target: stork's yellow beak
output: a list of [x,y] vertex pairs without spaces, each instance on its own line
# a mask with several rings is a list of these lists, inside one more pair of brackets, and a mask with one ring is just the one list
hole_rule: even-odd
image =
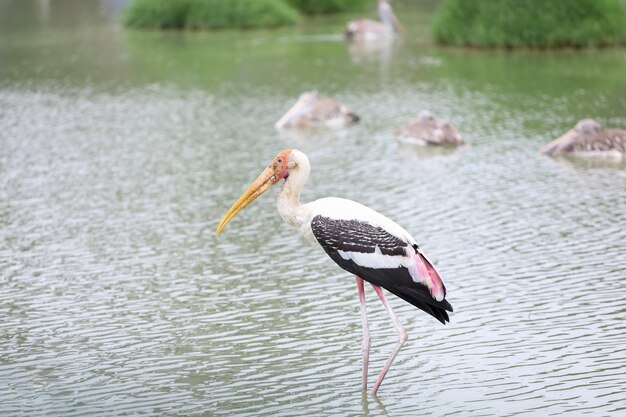
[[559,155],[562,151],[572,140],[576,138],[578,134],[575,129],[571,129],[560,137],[554,140],[547,145],[540,149],[539,153],[546,155],[552,156]]
[[232,206],[222,218],[217,228],[217,234],[219,235],[228,223],[242,210],[248,205],[272,186],[276,182],[273,182],[274,173],[272,167],[270,166],[263,171],[259,176],[248,188],[236,202]]
[[273,161],[257,178],[248,188],[238,200],[231,207],[221,220],[217,228],[217,234],[219,235],[225,227],[237,214],[258,197],[282,179],[288,177],[288,158],[291,150],[285,150],[276,155]]

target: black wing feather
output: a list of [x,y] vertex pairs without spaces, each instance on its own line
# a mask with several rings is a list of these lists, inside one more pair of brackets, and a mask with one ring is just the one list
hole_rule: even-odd
[[312,223],[313,234],[329,256],[342,268],[355,275],[373,284],[384,288],[393,294],[431,315],[444,324],[450,320],[447,311],[453,312],[452,307],[447,300],[437,301],[432,297],[428,288],[420,283],[415,283],[406,267],[392,268],[370,268],[359,265],[352,260],[343,258],[337,251],[368,253],[374,253],[377,246],[383,255],[397,255],[406,256],[407,242],[391,234],[382,228],[371,225],[365,222],[354,220],[337,220],[318,215],[313,218]]
[[325,250],[368,253],[374,253],[377,245],[383,255],[389,255],[393,256],[398,255],[405,256],[406,252],[407,243],[401,239],[389,233],[382,228],[373,226],[367,223],[355,220],[338,220],[332,219],[319,215],[312,218],[312,229],[316,238]]

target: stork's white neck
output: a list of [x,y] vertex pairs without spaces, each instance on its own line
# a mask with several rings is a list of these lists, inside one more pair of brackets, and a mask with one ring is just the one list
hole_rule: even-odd
[[305,154],[296,150],[292,150],[289,157],[289,175],[283,185],[277,201],[277,205],[279,213],[283,220],[293,228],[297,230],[301,230],[302,226],[308,219],[308,214],[306,209],[304,209],[300,202],[300,197],[302,189],[310,174],[310,164]]
[[388,27],[393,30],[394,28],[390,15],[391,8],[389,4],[384,1],[380,1],[378,7],[378,11],[379,17],[382,23],[383,23]]
[[379,17],[382,23],[392,32],[398,32],[399,28],[397,27],[398,23],[394,13],[390,4],[386,1],[379,1],[378,10]]

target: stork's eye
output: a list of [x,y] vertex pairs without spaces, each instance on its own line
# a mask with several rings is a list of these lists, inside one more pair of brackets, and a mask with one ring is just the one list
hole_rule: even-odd
[[278,158],[277,161],[279,164],[282,164],[283,161],[282,158]]

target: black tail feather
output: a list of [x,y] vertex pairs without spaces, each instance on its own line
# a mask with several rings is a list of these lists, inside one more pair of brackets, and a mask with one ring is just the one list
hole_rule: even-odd
[[453,308],[447,300],[438,301],[432,297],[428,288],[422,284],[414,282],[406,268],[402,267],[393,269],[378,269],[363,267],[349,260],[343,258],[335,252],[326,252],[340,267],[373,284],[384,288],[391,293],[420,309],[438,320],[444,324],[450,320],[447,312],[452,312]]
[[452,307],[446,299],[439,301],[435,300],[426,286],[413,280],[407,268],[402,267],[398,268],[380,269],[370,268],[361,266],[348,259],[343,258],[336,252],[326,250],[326,252],[339,266],[370,283],[382,287],[391,293],[432,316],[444,324],[450,321],[448,311],[453,312]]
[[387,286],[382,286],[388,291],[432,316],[444,324],[449,321],[449,317],[447,311],[453,312],[452,307],[447,300],[437,301],[431,297],[427,288],[422,286],[427,294],[416,286],[422,284],[418,284],[414,287],[395,286],[391,285]]
[[383,287],[388,291],[432,316],[444,324],[450,320],[447,311],[452,312],[453,308],[448,301],[444,299],[440,301],[435,300],[427,287],[420,283],[414,282],[406,268],[388,269],[382,269],[358,268],[361,275],[356,274],[370,283]]

